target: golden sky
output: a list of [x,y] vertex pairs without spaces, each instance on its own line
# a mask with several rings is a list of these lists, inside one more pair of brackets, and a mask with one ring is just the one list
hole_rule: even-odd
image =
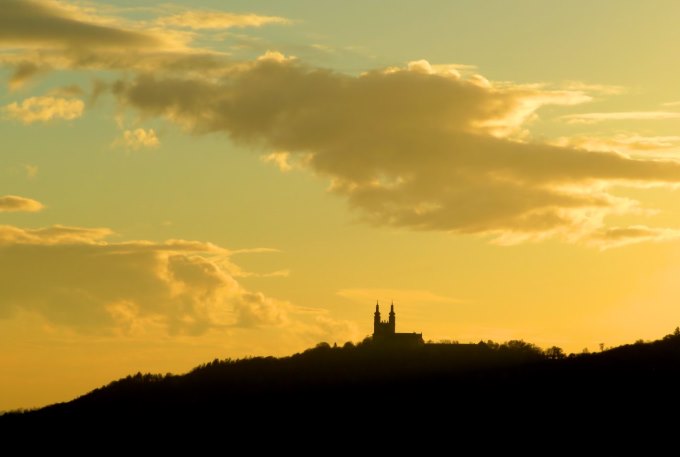
[[680,62],[678,55],[680,4],[674,1],[516,1],[320,2],[314,0],[219,2],[0,0],[0,138],[0,410],[66,400],[134,371],[181,372],[213,358],[289,354],[323,342],[359,341],[370,334],[374,301],[395,302],[399,331],[422,331],[426,339],[463,341],[524,339],[545,347],[558,345],[571,352],[660,337],[680,324],[680,221],[676,189],[680,183]]

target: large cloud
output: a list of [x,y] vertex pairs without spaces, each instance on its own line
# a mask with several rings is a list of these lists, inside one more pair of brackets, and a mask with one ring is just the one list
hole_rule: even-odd
[[333,191],[343,196],[371,223],[415,229],[497,234],[501,242],[511,243],[526,239],[557,235],[577,240],[602,227],[605,215],[635,210],[637,202],[615,197],[609,191],[610,185],[674,185],[680,182],[680,164],[673,161],[635,159],[611,152],[597,152],[527,141],[525,127],[542,105],[553,104],[574,104],[589,100],[581,91],[550,90],[543,87],[492,83],[479,76],[463,78],[455,69],[431,66],[425,61],[413,62],[408,68],[374,71],[355,77],[306,66],[273,52],[254,63],[236,65],[222,78],[155,77],[147,73],[117,84],[113,90],[121,102],[146,114],[166,117],[197,133],[226,132],[235,142],[288,154],[286,163],[298,163],[331,178]]
[[113,233],[109,230],[58,226],[41,229],[26,229],[10,226],[0,226],[0,317],[8,317],[20,310],[38,313],[52,323],[86,331],[141,331],[148,327],[163,328],[174,333],[199,334],[213,328],[271,326],[280,326],[288,323],[291,306],[245,288],[234,278],[238,271],[229,260],[230,251],[209,243],[173,240],[162,243],[143,241],[115,243],[105,241]]
[[[127,76],[112,87],[120,102],[147,115],[166,117],[196,133],[225,132],[235,141],[260,150],[282,169],[306,167],[330,179],[332,190],[346,199],[370,223],[415,229],[496,235],[498,242],[509,243],[555,236],[570,240],[600,239],[607,215],[640,212],[637,202],[613,195],[613,186],[676,186],[680,181],[680,165],[674,160],[635,156],[564,142],[561,146],[532,141],[527,127],[545,105],[572,105],[589,101],[589,93],[611,92],[611,88],[572,83],[559,90],[540,85],[494,83],[479,75],[462,77],[459,66],[433,65],[425,61],[411,62],[407,68],[389,68],[352,76],[307,66],[273,51],[253,62],[231,62],[219,53],[188,47],[192,34],[166,28],[143,28],[143,24],[98,16],[90,11],[47,0],[11,1],[2,21],[26,25],[27,31],[9,27],[0,36],[0,43],[17,43],[27,51],[1,57],[15,69],[10,82],[16,85],[44,70],[58,68],[125,70]],[[629,112],[625,113],[588,113],[565,118],[571,122],[590,122],[608,119],[651,119],[677,117],[677,112]],[[200,29],[214,17],[180,13],[171,22]],[[30,31],[43,22],[45,30],[32,35]],[[237,17],[226,13],[215,16],[223,20]]]

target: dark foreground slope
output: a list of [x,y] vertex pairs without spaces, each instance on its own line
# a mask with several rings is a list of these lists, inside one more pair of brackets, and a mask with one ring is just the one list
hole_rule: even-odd
[[534,426],[570,421],[574,414],[584,427],[604,424],[676,409],[680,404],[680,335],[675,334],[655,342],[623,346],[598,353],[551,359],[532,345],[516,342],[500,346],[482,343],[473,345],[439,344],[410,348],[386,348],[367,344],[332,349],[325,344],[287,358],[255,358],[233,361],[213,361],[181,376],[137,375],[121,379],[72,401],[24,413],[11,413],[0,417],[0,426],[11,424],[101,423],[111,421],[127,424],[197,424],[217,421],[236,434],[239,428],[303,428],[347,421],[354,427],[383,423],[398,424],[435,422],[484,424],[500,420],[512,424],[530,417]]

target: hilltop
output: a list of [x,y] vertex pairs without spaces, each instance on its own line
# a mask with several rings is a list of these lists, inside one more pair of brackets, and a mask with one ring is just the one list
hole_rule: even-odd
[[232,360],[216,360],[199,366],[184,375],[135,374],[113,382],[72,401],[25,412],[12,412],[0,417],[0,424],[85,422],[116,419],[128,423],[193,423],[207,421],[217,413],[234,426],[256,422],[260,426],[288,427],[291,410],[302,416],[296,424],[313,425],[319,421],[332,421],[349,412],[355,424],[393,417],[422,417],[435,411],[443,411],[454,420],[476,421],[513,411],[545,418],[589,411],[581,420],[602,420],[637,410],[642,414],[677,404],[676,388],[680,383],[680,331],[659,340],[626,345],[591,354],[565,355],[554,348],[546,352],[522,340],[501,344],[482,342],[475,344],[427,344],[410,347],[393,347],[377,345],[368,340],[356,346],[350,343],[338,348],[324,343],[298,354],[283,358],[261,357]]

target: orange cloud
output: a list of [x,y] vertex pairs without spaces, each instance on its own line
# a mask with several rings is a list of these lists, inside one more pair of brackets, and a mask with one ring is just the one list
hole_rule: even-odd
[[43,209],[44,205],[33,199],[11,195],[4,196],[0,196],[0,212],[36,212]]
[[20,311],[37,314],[52,324],[86,333],[128,334],[140,336],[165,332],[173,334],[200,335],[212,330],[271,330],[291,338],[295,335],[308,343],[316,339],[356,337],[354,323],[332,319],[324,310],[298,308],[291,304],[245,288],[235,278],[248,275],[230,260],[231,255],[248,251],[231,251],[211,243],[183,240],[110,242],[113,233],[110,229],[57,226],[37,229],[28,229],[12,226],[0,226],[0,318],[10,318]]
[[680,118],[680,112],[664,111],[632,111],[630,112],[613,112],[591,113],[587,113],[567,115],[561,118],[572,124],[591,124],[605,121],[628,120],[659,120],[676,119]]
[[46,96],[42,97],[31,97],[24,100],[20,103],[15,102],[7,105],[2,109],[8,118],[17,120],[25,124],[29,124],[37,122],[45,122],[56,119],[71,120],[81,117],[84,110],[84,103],[78,99],[71,99]]
[[632,133],[628,134],[619,134],[607,137],[584,136],[566,137],[557,138],[553,143],[560,146],[568,146],[591,151],[605,151],[622,153],[632,157],[649,158],[658,155],[659,157],[668,156],[676,156],[680,145],[680,136],[648,136]]
[[141,241],[113,243],[105,241],[113,233],[108,229],[94,229],[58,226],[41,229],[26,229],[10,226],[0,226],[0,316],[10,316],[17,308],[37,313],[54,323],[86,331],[94,329],[130,331],[148,326],[165,328],[172,333],[200,334],[211,328],[284,325],[288,320],[289,305],[244,288],[236,281],[230,271],[229,251],[209,243],[175,240],[159,243]]
[[148,129],[138,128],[133,130],[124,130],[122,138],[117,139],[114,143],[114,146],[121,145],[130,150],[137,150],[141,148],[155,148],[160,145],[160,141],[154,129]]
[[187,11],[182,13],[157,19],[157,23],[164,26],[169,26],[184,27],[194,29],[222,29],[235,28],[258,27],[271,24],[286,24],[290,22],[287,19],[275,16],[265,16],[254,14],[239,14],[226,12],[212,11]]

